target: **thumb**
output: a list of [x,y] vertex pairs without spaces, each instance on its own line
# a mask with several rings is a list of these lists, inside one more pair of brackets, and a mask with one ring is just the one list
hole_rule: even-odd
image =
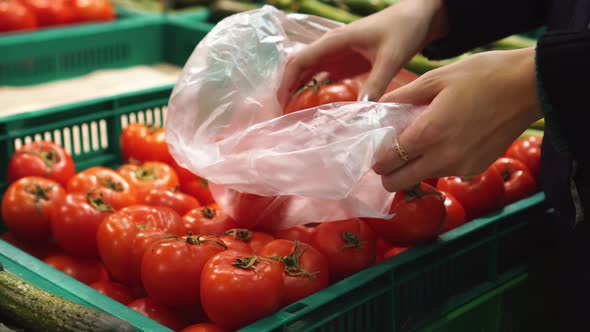
[[416,79],[416,80],[396,89],[385,95],[378,102],[386,102],[419,105],[427,105],[442,91],[444,87],[440,79],[436,76],[432,74],[425,74]]
[[382,95],[393,78],[400,69],[403,63],[395,57],[391,56],[391,54],[383,54],[383,51],[379,51],[376,57],[371,71],[367,79],[363,85],[359,94],[359,100],[363,101],[377,101]]

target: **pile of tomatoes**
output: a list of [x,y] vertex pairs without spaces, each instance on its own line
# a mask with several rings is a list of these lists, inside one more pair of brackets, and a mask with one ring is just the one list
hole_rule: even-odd
[[[2,238],[45,262],[114,299],[176,331],[232,331],[255,321],[375,264],[399,254],[411,247],[436,239],[438,235],[536,192],[540,142],[537,138],[520,139],[484,173],[469,178],[449,177],[427,180],[396,194],[390,210],[392,219],[352,219],[305,225],[271,231],[270,224],[281,216],[274,213],[260,223],[250,222],[272,203],[272,198],[243,194],[236,218],[229,217],[215,202],[207,186],[207,182],[176,164],[168,151],[162,128],[132,122],[123,131],[120,138],[122,156],[126,163],[117,168],[93,167],[77,172],[72,158],[57,144],[45,141],[32,142],[18,149],[9,161],[7,179],[10,184],[2,200],[2,218],[9,230]],[[342,100],[313,100],[315,94],[333,90],[333,84],[324,84],[310,95],[306,92],[296,96],[310,100],[304,105]]]
[[115,9],[109,0],[2,0],[0,3],[0,33],[15,31],[30,31],[46,27],[68,25],[88,22],[111,21],[115,19]]

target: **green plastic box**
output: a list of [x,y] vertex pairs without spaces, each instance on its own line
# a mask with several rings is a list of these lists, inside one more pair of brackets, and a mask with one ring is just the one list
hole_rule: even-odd
[[[425,322],[438,318],[528,270],[529,262],[547,248],[548,229],[546,223],[551,215],[542,194],[540,193],[509,206],[491,215],[473,221],[442,235],[435,242],[409,250],[391,259],[348,278],[247,327],[242,331],[413,331]],[[0,164],[0,193],[6,189],[5,174],[6,162],[17,147],[26,142],[37,139],[51,139],[63,145],[73,156],[79,170],[96,165],[114,166],[121,163],[118,139],[122,129],[127,123],[135,121],[162,124],[166,117],[166,106],[173,86],[167,86],[19,115],[0,118],[0,158],[5,161]],[[143,331],[166,331],[166,329],[146,329],[145,320],[126,308],[116,305],[77,282],[57,272],[47,273],[52,268],[1,241],[0,258],[10,256],[12,269],[26,269],[36,275],[31,279],[55,288],[57,292],[75,294],[84,301],[130,322]],[[87,133],[90,138],[85,142],[83,133]],[[178,41],[178,48],[187,47]]]

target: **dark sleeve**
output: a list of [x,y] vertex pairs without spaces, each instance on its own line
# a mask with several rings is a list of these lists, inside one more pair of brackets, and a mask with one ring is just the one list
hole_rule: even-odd
[[557,31],[546,33],[539,38],[536,53],[536,64],[538,89],[546,124],[546,132],[557,150],[563,152],[571,152],[576,159],[587,163],[590,153],[587,153],[588,132],[585,112],[590,106],[590,55],[590,30],[576,32],[565,32]]
[[426,57],[436,60],[457,56],[479,46],[484,45],[511,35],[532,30],[545,24],[547,17],[547,0],[497,0],[489,1],[467,0],[445,0],[446,10],[449,23],[449,32],[447,36],[430,44],[423,52]]

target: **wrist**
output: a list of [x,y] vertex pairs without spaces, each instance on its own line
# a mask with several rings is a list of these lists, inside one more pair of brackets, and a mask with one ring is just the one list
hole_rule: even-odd
[[511,61],[510,66],[514,66],[517,70],[515,80],[516,82],[520,82],[520,87],[524,97],[520,99],[524,102],[523,108],[530,117],[531,122],[535,121],[543,117],[541,110],[540,101],[538,97],[538,91],[536,75],[535,48],[531,47],[513,51],[517,59],[516,61]]

